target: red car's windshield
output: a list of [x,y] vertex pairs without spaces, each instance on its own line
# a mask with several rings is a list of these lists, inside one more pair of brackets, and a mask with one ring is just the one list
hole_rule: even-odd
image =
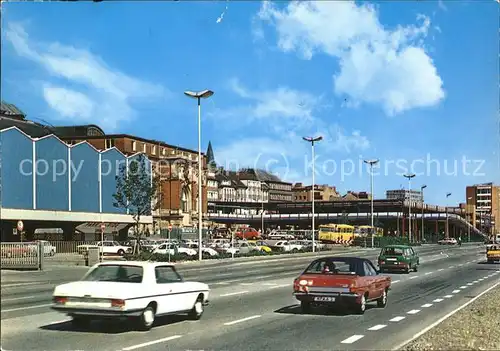
[[355,261],[334,260],[328,259],[322,260],[316,260],[305,270],[304,274],[348,274],[352,275],[354,274],[358,274],[360,268],[356,266],[358,266]]

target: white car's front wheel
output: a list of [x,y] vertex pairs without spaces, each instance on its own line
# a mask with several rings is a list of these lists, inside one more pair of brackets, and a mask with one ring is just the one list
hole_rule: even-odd
[[143,311],[140,317],[139,318],[139,328],[143,331],[147,331],[151,329],[154,323],[155,319],[155,310],[153,306],[152,305],[148,305]]
[[201,296],[199,296],[196,301],[191,311],[190,312],[190,318],[194,320],[198,320],[202,317],[204,310],[203,301],[203,297]]

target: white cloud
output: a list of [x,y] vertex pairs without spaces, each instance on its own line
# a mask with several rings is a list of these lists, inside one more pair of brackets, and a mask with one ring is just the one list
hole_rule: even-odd
[[[44,68],[54,77],[65,79],[68,86],[56,86],[48,83],[43,86],[43,94],[48,104],[64,118],[76,119],[80,122],[94,122],[110,130],[116,129],[119,123],[131,120],[136,115],[132,105],[135,99],[157,97],[165,93],[164,89],[159,85],[146,82],[128,75],[110,67],[100,58],[85,50],[56,43],[36,43],[32,41],[22,25],[15,23],[9,23],[5,32],[5,37],[12,45],[19,56],[32,60]],[[87,108],[92,109],[94,113],[76,110]],[[73,103],[77,106],[68,106]]]
[[317,53],[325,53],[339,60],[340,70],[334,77],[334,91],[340,95],[345,94],[355,101],[382,105],[387,114],[394,115],[414,108],[432,106],[438,103],[446,96],[442,87],[443,83],[432,61],[423,48],[423,43],[430,26],[429,18],[422,15],[417,16],[420,25],[400,26],[392,30],[386,29],[379,21],[376,8],[368,4],[358,5],[353,1],[323,1],[291,2],[281,10],[265,0],[257,17],[274,27],[278,35],[278,47],[285,52],[295,52],[304,59],[312,59]]
[[340,151],[344,151],[348,153],[357,150],[365,150],[370,147],[370,143],[367,137],[362,135],[359,130],[354,130],[349,134],[340,126],[337,124],[335,124],[330,127],[327,130],[324,137],[325,143],[325,147],[330,150]]
[[88,120],[95,112],[94,110],[95,106],[92,100],[89,99],[86,95],[79,92],[64,88],[56,87],[46,84],[43,88],[43,95],[50,107],[57,111],[63,116],[67,116],[77,120]]

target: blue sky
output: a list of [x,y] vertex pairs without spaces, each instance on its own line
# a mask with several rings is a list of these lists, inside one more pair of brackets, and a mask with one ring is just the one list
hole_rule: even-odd
[[316,182],[334,185],[342,192],[369,190],[369,174],[361,160],[368,158],[380,158],[380,168],[375,170],[375,197],[383,198],[386,190],[408,185],[402,174],[409,170],[417,174],[412,183],[413,188],[426,184],[426,201],[444,205],[446,192],[451,192],[450,205],[464,200],[466,184],[500,180],[500,155],[498,77],[498,3],[492,0],[480,2],[386,2],[382,3],[336,2],[170,2],[68,3],[46,2],[2,3],[2,99],[19,106],[32,120],[41,119],[55,125],[97,123],[108,133],[126,133],[197,149],[197,104],[183,95],[184,90],[213,89],[216,95],[202,102],[202,127],[203,149],[212,140],[217,161],[230,168],[253,166],[267,169],[290,181],[311,182],[311,148],[301,136],[322,135],[324,139],[316,145]]

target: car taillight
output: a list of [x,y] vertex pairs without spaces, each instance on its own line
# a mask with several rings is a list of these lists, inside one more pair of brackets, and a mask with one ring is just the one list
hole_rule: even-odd
[[66,297],[57,296],[53,297],[53,302],[59,304],[65,304],[68,300],[68,298]]
[[117,299],[112,299],[111,302],[111,306],[113,307],[117,307],[119,308],[124,307],[125,303],[125,300]]

